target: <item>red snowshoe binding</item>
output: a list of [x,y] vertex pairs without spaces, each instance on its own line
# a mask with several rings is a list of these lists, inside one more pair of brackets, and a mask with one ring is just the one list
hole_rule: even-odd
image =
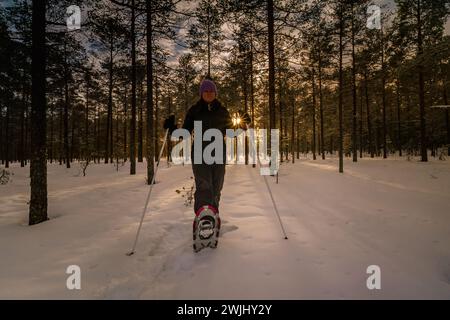
[[196,216],[193,223],[193,248],[195,252],[198,252],[204,248],[208,247],[213,248],[217,248],[221,222],[217,209],[209,205],[204,205],[196,212]]

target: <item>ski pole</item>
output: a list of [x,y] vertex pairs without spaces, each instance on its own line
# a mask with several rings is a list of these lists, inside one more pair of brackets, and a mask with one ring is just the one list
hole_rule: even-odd
[[[287,240],[288,238],[285,231],[281,218],[272,193],[269,185],[267,181],[267,179],[266,175],[263,175],[264,180],[270,196],[274,209],[275,212],[277,216],[285,239]],[[261,163],[259,158],[259,154],[258,153],[257,160],[261,170]]]
[[151,194],[155,180],[156,175],[159,167],[159,161],[162,155],[167,138],[169,130],[170,129],[167,129],[165,135],[164,141],[162,146],[158,157],[158,161],[156,167],[155,172],[154,172],[150,187],[146,200],[143,212],[141,218],[140,222],[135,239],[132,250],[126,254],[130,256],[134,254],[140,232],[143,222],[147,209]]
[[288,238],[285,231],[280,215],[271,191],[271,190],[267,181],[267,178],[264,174],[264,180],[269,192],[273,205],[274,208],[278,218],[283,234],[285,239],[287,240]]

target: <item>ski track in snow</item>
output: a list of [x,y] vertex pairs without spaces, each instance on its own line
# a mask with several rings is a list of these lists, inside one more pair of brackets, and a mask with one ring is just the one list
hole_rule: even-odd
[[[135,255],[129,257],[125,255],[131,248],[149,187],[145,185],[145,163],[139,163],[137,176],[128,176],[129,166],[121,167],[117,173],[112,165],[93,165],[88,168],[87,177],[78,176],[76,167],[69,170],[55,164],[49,166],[49,222],[31,227],[27,226],[28,168],[13,167],[13,182],[0,189],[0,298],[127,299],[380,299],[450,298],[450,202],[450,162],[437,162],[427,165],[397,160],[364,160],[355,165],[346,161],[345,175],[337,173],[336,159],[312,161],[303,159],[281,165],[279,184],[271,177],[267,177],[289,239],[285,241],[262,176],[250,166],[228,166],[221,201],[222,230],[218,248],[214,250],[207,248],[196,254],[192,249],[192,232],[193,208],[184,206],[184,199],[175,190],[189,189],[193,182],[190,166],[173,166],[169,168],[162,162],[143,226]],[[67,290],[65,269],[72,264],[80,265],[82,274],[82,290]],[[381,266],[382,290],[369,291],[366,286],[366,268],[373,264]]]

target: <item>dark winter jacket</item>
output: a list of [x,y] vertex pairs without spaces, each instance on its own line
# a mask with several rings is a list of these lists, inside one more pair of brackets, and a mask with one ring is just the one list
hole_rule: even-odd
[[[220,130],[225,138],[226,129],[233,129],[233,125],[231,117],[227,109],[216,99],[208,105],[202,98],[197,103],[190,108],[185,118],[182,128],[187,129],[191,134],[194,129],[194,121],[202,121],[202,134],[209,129],[216,129]],[[224,160],[226,155],[225,141],[223,141],[223,148]],[[203,145],[202,150],[212,142],[207,141],[202,144]],[[192,152],[194,149],[192,147]]]
[[191,134],[194,129],[194,121],[202,121],[202,127],[204,133],[206,130],[214,128],[220,130],[224,135],[226,129],[232,129],[233,125],[230,114],[226,108],[216,99],[208,105],[202,98],[197,103],[190,108],[186,116],[184,121],[183,128],[188,130]]

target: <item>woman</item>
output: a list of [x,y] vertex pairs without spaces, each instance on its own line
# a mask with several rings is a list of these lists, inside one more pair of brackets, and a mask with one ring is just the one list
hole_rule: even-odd
[[[225,162],[226,156],[224,151],[223,163],[205,164],[202,158],[201,164],[196,164],[192,161],[196,189],[194,197],[194,206],[195,216],[193,227],[194,250],[198,251],[207,246],[216,248],[220,229],[219,206],[221,191],[223,186],[225,173]],[[201,82],[199,93],[200,93],[200,98],[198,102],[189,109],[184,121],[183,128],[192,133],[195,121],[202,121],[202,134],[209,129],[219,129],[225,137],[226,129],[233,129],[233,125],[231,117],[228,111],[217,99],[217,89],[215,84],[211,79],[206,79]],[[203,142],[202,151],[205,147],[210,142]],[[225,142],[223,138],[223,150],[226,151]],[[242,128],[246,127],[246,123],[242,123]]]

